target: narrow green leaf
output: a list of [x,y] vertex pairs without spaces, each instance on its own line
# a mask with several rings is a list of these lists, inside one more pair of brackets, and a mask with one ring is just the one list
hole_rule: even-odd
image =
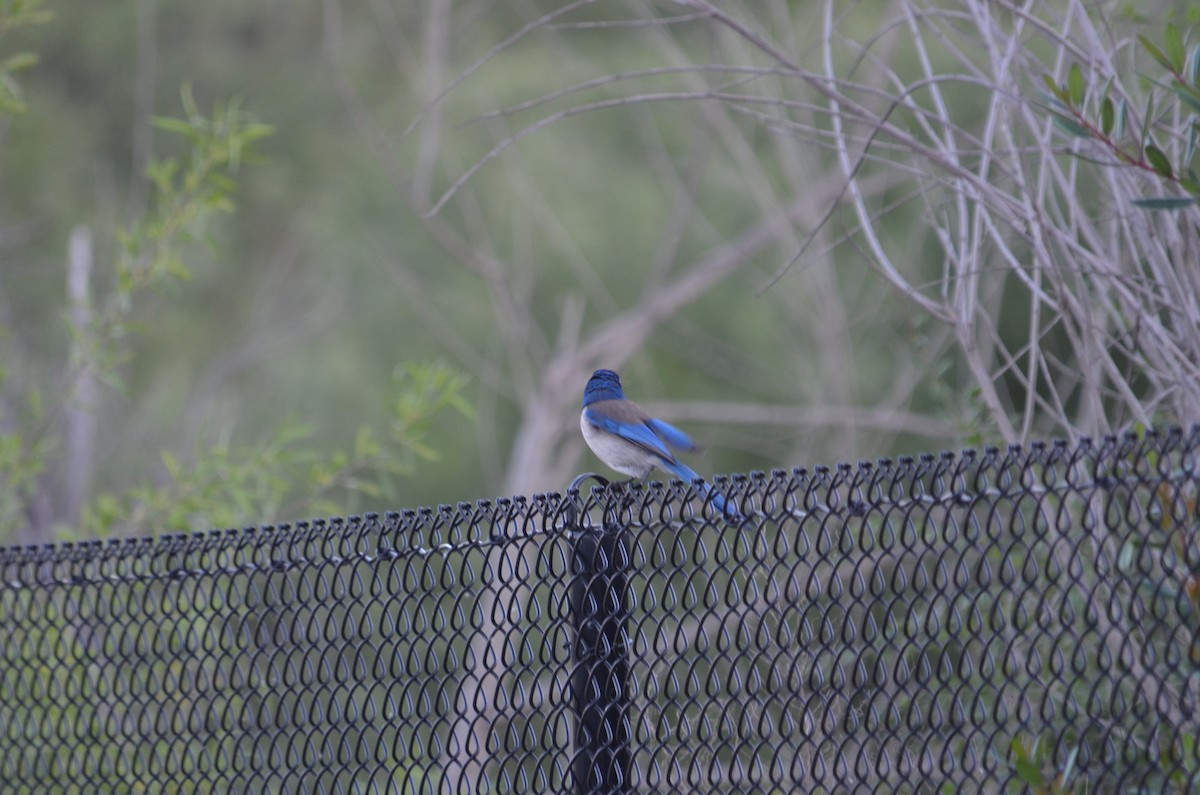
[[1157,197],[1155,198],[1141,199],[1133,200],[1132,204],[1139,207],[1152,210],[1173,210],[1180,209],[1200,204],[1200,198],[1180,197]]
[[1184,77],[1193,87],[1200,88],[1200,44],[1196,44],[1191,50],[1188,57],[1184,72]]
[[1084,76],[1081,69],[1077,63],[1073,63],[1069,70],[1067,83],[1069,95],[1071,103],[1074,107],[1082,107],[1085,93],[1086,86]]
[[1058,112],[1061,110],[1069,110],[1069,103],[1061,100],[1057,97],[1046,93],[1047,92],[1039,92],[1039,94],[1050,108],[1051,112]]
[[[181,88],[181,102],[189,119],[196,119],[200,116],[198,106],[195,101],[190,83],[185,83]],[[218,111],[214,108],[214,117]]]
[[1063,131],[1074,137],[1090,137],[1091,133],[1087,128],[1072,118],[1054,113],[1053,119],[1054,123]]
[[1173,83],[1171,86],[1172,91],[1195,113],[1200,113],[1200,90],[1195,89],[1178,83]]
[[19,85],[9,74],[0,71],[0,109],[16,113],[23,113],[26,108]]
[[1042,74],[1043,80],[1052,96],[1065,104],[1068,104],[1068,96],[1066,90],[1061,85],[1057,84],[1049,74]]
[[1114,125],[1114,119],[1115,113],[1112,100],[1106,96],[1101,103],[1101,129],[1106,136],[1112,132]]
[[1144,151],[1145,157],[1148,162],[1155,171],[1162,176],[1168,178],[1173,178],[1173,171],[1169,160],[1165,153],[1153,144],[1147,144]]
[[1113,137],[1118,140],[1125,136],[1127,128],[1127,106],[1125,101],[1122,97],[1117,103],[1116,116],[1114,128]]
[[1046,781],[1040,769],[1030,759],[1017,759],[1015,765],[1016,771],[1018,776],[1022,781],[1031,786],[1043,786]]
[[376,498],[382,496],[382,489],[378,484],[373,481],[362,479],[351,479],[346,484],[349,489],[355,490],[369,497]]
[[217,173],[208,174],[208,182],[222,194],[229,194],[235,192],[237,185],[236,181],[223,174]]
[[1164,42],[1165,53],[1174,72],[1182,72],[1185,58],[1184,44],[1182,36],[1177,26],[1169,22],[1166,28]]
[[193,131],[192,125],[183,120],[169,117],[156,116],[152,118],[152,123],[154,127],[167,131],[174,132],[184,135],[190,135]]
[[1169,70],[1173,69],[1170,60],[1161,50],[1142,35],[1138,35],[1138,40],[1142,45],[1160,65]]
[[38,63],[38,55],[28,52],[21,52],[8,57],[0,62],[0,72],[5,72],[10,73],[29,68]]
[[244,128],[243,133],[243,142],[248,143],[273,135],[275,131],[274,126],[266,123],[251,123]]
[[192,277],[191,272],[180,258],[176,256],[165,257],[163,262],[164,270],[169,274],[182,281],[190,281]]
[[1143,148],[1149,140],[1149,134],[1152,127],[1154,107],[1154,95],[1151,93],[1147,98],[1146,107],[1142,121],[1141,134],[1143,141]]
[[172,479],[178,481],[182,472],[182,468],[179,464],[177,459],[168,451],[161,452],[161,459],[168,473]]
[[1063,784],[1069,784],[1071,777],[1073,773],[1079,749],[1079,746],[1075,746],[1071,751],[1066,762],[1063,769],[1061,779]]

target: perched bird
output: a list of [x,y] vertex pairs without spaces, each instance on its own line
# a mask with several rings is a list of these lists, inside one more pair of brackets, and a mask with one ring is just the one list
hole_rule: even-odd
[[[668,447],[691,451],[699,449],[686,434],[662,420],[650,416],[634,402],[626,399],[617,372],[605,369],[595,370],[585,387],[580,422],[582,433],[587,444],[601,461],[618,472],[644,480],[653,468],[657,467],[670,473],[690,484],[700,479],[697,473],[678,460]],[[719,492],[712,491],[711,501],[715,508],[730,518],[738,518],[738,513]],[[704,495],[713,490],[702,482],[698,487]]]

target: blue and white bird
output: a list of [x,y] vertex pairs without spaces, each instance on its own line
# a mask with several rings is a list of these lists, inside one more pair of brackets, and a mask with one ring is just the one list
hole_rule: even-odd
[[[643,479],[656,467],[672,474],[689,484],[700,480],[697,473],[678,460],[668,447],[689,451],[699,449],[686,434],[662,420],[650,416],[634,402],[626,399],[617,372],[605,369],[595,370],[585,387],[580,422],[582,433],[587,444],[601,461],[619,473]],[[730,518],[738,518],[737,512],[720,493],[713,491],[711,497],[713,506]],[[701,482],[698,487],[703,495],[713,490],[708,485]]]

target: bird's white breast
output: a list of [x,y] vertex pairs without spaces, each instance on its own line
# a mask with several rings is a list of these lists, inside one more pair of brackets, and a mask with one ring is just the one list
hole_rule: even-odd
[[654,457],[635,445],[597,427],[588,420],[585,412],[581,412],[580,421],[581,431],[586,443],[602,462],[617,472],[633,477],[645,477],[656,464]]

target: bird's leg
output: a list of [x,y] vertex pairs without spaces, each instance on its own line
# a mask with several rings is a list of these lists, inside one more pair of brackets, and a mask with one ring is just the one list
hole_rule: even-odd
[[644,475],[639,478],[631,478],[628,485],[631,494],[635,488],[634,484],[636,480],[636,487],[643,488],[648,480],[652,470],[648,470]]
[[625,490],[628,500],[632,502],[635,490],[638,487],[644,486],[650,475],[651,471],[647,471],[642,477],[630,477],[625,483],[626,488]]
[[624,483],[629,491],[633,490],[635,484],[639,486],[644,486],[650,475],[650,471],[648,471],[642,477],[631,477]]

